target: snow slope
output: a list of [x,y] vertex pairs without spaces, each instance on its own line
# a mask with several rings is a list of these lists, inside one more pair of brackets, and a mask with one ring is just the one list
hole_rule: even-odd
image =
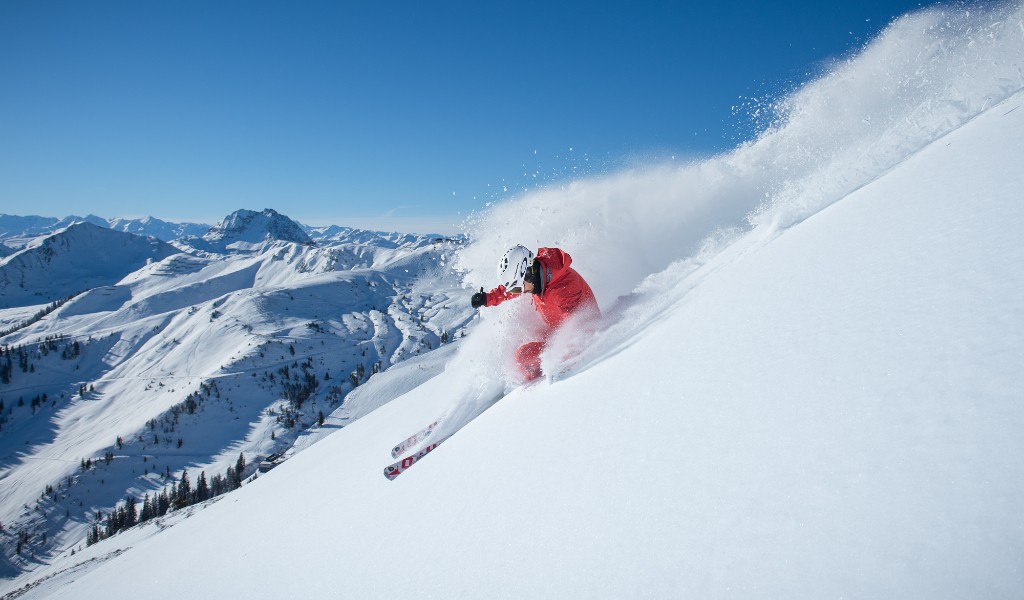
[[[243,454],[250,465],[242,475],[249,478],[267,455],[288,451],[300,436],[303,444],[361,417],[387,400],[368,393],[346,398],[351,389],[373,378],[374,373],[426,353],[463,329],[472,312],[446,259],[457,246],[418,238],[403,246],[327,242],[318,247],[266,238],[266,222],[252,224],[261,231],[231,230],[238,239],[265,239],[245,244],[245,251],[203,257],[181,253],[141,266],[114,252],[103,268],[122,273],[115,281],[85,291],[36,321],[30,308],[1,310],[0,368],[13,367],[0,380],[0,572],[8,578],[79,546],[98,513],[106,514],[129,494],[141,498],[170,486],[187,468],[194,481],[198,474],[220,475]],[[52,288],[79,280],[74,274],[26,268],[25,272]],[[102,239],[129,237],[146,243],[157,242],[87,225]],[[77,248],[79,256],[109,250],[103,243]],[[347,264],[353,253],[362,257],[359,265]]]
[[90,288],[112,284],[151,261],[158,261],[178,252],[175,248],[155,238],[147,238],[115,231],[88,223],[81,222],[69,226],[31,244],[19,252],[0,261],[0,308],[6,308],[49,303]]
[[[698,164],[639,170],[535,192],[488,211],[471,224],[474,243],[459,254],[471,286],[491,284],[494,258],[511,240],[564,246],[598,293],[605,315],[595,333],[571,328],[552,346],[585,348],[560,381],[517,388],[392,483],[380,474],[394,443],[441,414],[484,405],[492,387],[510,385],[499,375],[531,314],[524,301],[490,309],[448,355],[427,354],[434,377],[397,372],[399,397],[297,454],[290,461],[201,511],[180,514],[89,547],[15,583],[25,598],[177,597],[184,587],[205,597],[665,598],[688,597],[1020,598],[1024,593],[1024,435],[1024,370],[1023,176],[1018,164],[1024,147],[1024,12],[1018,4],[982,11],[921,13],[901,19],[856,57],[786,99],[786,119],[750,145]],[[528,230],[515,215],[538,214]]]

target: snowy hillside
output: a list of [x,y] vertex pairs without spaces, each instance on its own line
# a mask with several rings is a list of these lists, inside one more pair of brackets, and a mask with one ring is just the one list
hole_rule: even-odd
[[[52,553],[76,545],[129,494],[141,499],[166,491],[187,468],[211,483],[226,473],[238,482],[253,475],[264,458],[293,452],[328,432],[362,417],[390,398],[349,393],[375,375],[454,340],[472,315],[449,261],[457,243],[422,240],[404,246],[333,243],[314,246],[275,239],[270,234],[291,229],[288,218],[277,214],[278,225],[257,219],[225,229],[236,239],[256,239],[235,252],[222,244],[223,254],[198,256],[181,252],[158,241],[81,223],[38,243],[35,248],[69,247],[70,264],[52,252],[37,265],[15,260],[34,251],[27,248],[2,266],[16,266],[37,289],[53,290],[71,284],[91,287],[65,302],[47,307],[23,306],[0,311],[0,525],[1,571],[6,577],[36,567]],[[158,246],[164,254],[146,264],[106,241],[125,239]],[[87,279],[89,265],[101,266],[109,277],[101,281]],[[241,455],[248,464],[232,471]]]
[[[550,344],[544,367],[563,376],[523,387],[504,376],[514,347],[528,338],[533,312],[524,300],[483,311],[464,339],[400,364],[350,395],[361,416],[230,495],[178,510],[87,547],[69,524],[54,557],[4,587],[22,598],[178,597],[184,587],[203,597],[506,598],[1018,598],[1024,595],[1024,404],[1024,268],[1024,177],[1018,164],[1024,149],[1024,8],[1018,4],[973,11],[926,11],[898,20],[859,54],[780,102],[777,124],[735,151],[694,164],[654,166],[531,192],[488,210],[468,225],[474,243],[456,252],[469,288],[494,285],[494,261],[511,242],[563,246],[598,295],[604,315],[595,328],[571,325]],[[242,349],[239,332],[261,315],[253,334],[310,319],[320,285],[342,285],[353,273],[323,271],[297,286],[284,265],[328,265],[325,249],[270,245],[270,262],[247,256],[202,277],[240,291],[199,304],[201,319],[224,313],[202,326],[179,311],[158,324],[116,311],[69,311],[63,319],[94,319],[102,332],[122,319],[140,326],[120,340],[149,338],[170,357],[134,374],[192,390],[198,380],[189,370]],[[381,475],[395,443],[437,418],[448,430],[480,414],[394,482]],[[173,290],[141,272],[126,280],[137,314],[176,302]],[[249,353],[217,379],[222,391],[265,385]],[[328,339],[292,330],[299,360]],[[232,282],[249,279],[290,285],[272,294]],[[174,357],[176,341],[205,336],[208,344],[186,343],[201,355]],[[96,390],[109,395],[132,379],[125,373]],[[416,281],[394,295],[400,305],[416,299]],[[145,469],[138,446],[119,463]],[[82,424],[104,409],[101,403],[73,417]],[[280,346],[267,346],[265,354],[291,360]],[[232,445],[218,464],[223,468],[238,451]],[[250,410],[230,391],[234,410]]]
[[69,226],[35,242],[19,252],[0,261],[0,308],[51,303],[94,287],[112,284],[151,261],[158,261],[178,252],[175,248],[154,238],[147,238],[119,232],[83,222]]

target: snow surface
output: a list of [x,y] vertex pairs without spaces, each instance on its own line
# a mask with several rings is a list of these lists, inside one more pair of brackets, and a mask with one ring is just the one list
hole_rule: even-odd
[[[530,333],[531,310],[523,301],[484,311],[466,339],[407,363],[358,390],[377,409],[296,454],[287,463],[210,505],[123,533],[12,581],[22,598],[178,597],[184,589],[203,597],[656,598],[698,597],[1017,598],[1024,596],[1024,403],[1024,245],[1021,241],[1024,138],[1024,8],[1017,3],[978,11],[928,11],[901,18],[862,52],[787,98],[779,107],[784,118],[753,143],[690,166],[662,165],[532,192],[476,216],[458,261],[470,287],[493,284],[494,257],[513,242],[564,246],[597,292],[605,316],[595,327],[569,326],[545,357],[547,370],[567,369],[557,381],[518,387],[503,376],[511,350]],[[448,419],[484,412],[395,482],[381,476],[393,444],[442,414]],[[583,348],[567,365],[560,361],[566,348]],[[487,410],[497,389],[512,391]]]

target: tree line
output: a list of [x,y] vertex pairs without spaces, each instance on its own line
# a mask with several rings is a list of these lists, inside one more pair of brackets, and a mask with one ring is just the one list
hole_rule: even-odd
[[67,341],[62,334],[49,336],[39,343],[33,352],[23,345],[15,346],[0,346],[0,384],[10,384],[15,372],[15,360],[19,371],[26,373],[31,373],[35,371],[34,365],[30,360],[34,357],[44,357],[51,353],[60,351],[61,359],[66,360],[73,360],[81,354],[82,346],[77,340]]
[[66,297],[51,303],[46,307],[38,311],[30,318],[17,324],[10,328],[5,330],[0,330],[0,338],[27,327],[39,321],[46,316],[62,306],[82,292],[77,292]]
[[228,467],[223,475],[217,474],[208,480],[205,471],[201,472],[194,485],[190,481],[188,471],[184,470],[180,478],[154,495],[147,494],[143,497],[141,511],[138,507],[138,499],[130,495],[126,497],[123,503],[116,506],[107,517],[104,524],[102,511],[97,513],[95,521],[88,532],[86,541],[89,546],[134,526],[165,515],[171,511],[181,509],[207,500],[239,488],[242,484],[246,463],[244,456],[241,452],[234,465]]

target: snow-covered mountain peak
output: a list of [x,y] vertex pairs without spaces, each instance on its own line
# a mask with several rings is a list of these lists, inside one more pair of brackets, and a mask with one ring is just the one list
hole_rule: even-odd
[[227,216],[204,235],[203,239],[209,242],[231,243],[236,242],[259,243],[266,241],[275,240],[304,244],[311,244],[311,239],[298,223],[272,209],[265,209],[261,212],[242,209],[234,212]]

